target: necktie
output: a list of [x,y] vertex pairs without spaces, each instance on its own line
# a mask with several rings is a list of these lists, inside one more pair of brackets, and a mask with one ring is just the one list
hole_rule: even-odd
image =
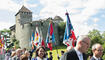
[[83,60],[82,54],[79,55],[80,59],[81,60]]

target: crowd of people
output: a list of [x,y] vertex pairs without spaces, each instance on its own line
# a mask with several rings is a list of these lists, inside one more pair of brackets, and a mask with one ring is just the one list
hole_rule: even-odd
[[[90,38],[86,35],[81,35],[80,37],[79,35],[78,41],[77,39],[76,46],[74,48],[70,46],[67,48],[67,51],[61,51],[61,57],[58,56],[58,60],[87,60],[88,57],[89,59],[90,60],[103,60],[102,57],[103,52],[103,48],[101,44],[98,43],[94,44],[93,43],[92,50],[92,54],[89,56],[88,56],[85,54],[90,46],[91,42]],[[54,53],[50,52],[49,51],[49,56],[48,58],[48,54],[45,48],[41,46],[37,47],[34,51],[27,51],[27,49],[26,48],[22,49],[20,48],[16,49],[14,48],[10,50],[7,50],[6,54],[5,55],[5,60],[53,60],[53,58],[54,58],[52,54]],[[35,52],[34,57],[32,57],[33,52]]]
[[[85,54],[90,46],[91,42],[90,38],[86,35],[81,35],[80,37],[79,35],[78,41],[77,39],[76,46],[74,48],[70,48],[60,59],[61,60],[87,60],[88,56]],[[89,60],[103,60],[102,57],[103,52],[103,48],[101,44],[97,43],[95,44],[93,44],[92,49],[92,53],[91,58],[89,55]]]
[[31,56],[30,58],[30,52],[26,50],[26,48],[23,49],[19,48],[18,49],[12,48],[11,50],[7,50],[5,56],[5,60],[30,60]]

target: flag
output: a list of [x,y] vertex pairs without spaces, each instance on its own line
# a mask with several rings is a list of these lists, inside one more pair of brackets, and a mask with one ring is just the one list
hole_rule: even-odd
[[55,39],[53,29],[52,22],[50,22],[48,29],[48,31],[46,39],[47,46],[51,51],[52,49],[52,43],[55,43]]
[[37,47],[40,40],[40,37],[38,27],[36,25],[36,28],[34,40],[34,45]]
[[65,45],[74,47],[75,45],[76,37],[75,36],[73,27],[70,20],[69,15],[70,14],[66,13],[67,18],[65,31],[64,35],[64,39],[63,42]]
[[33,30],[32,29],[32,34],[30,40],[31,40],[31,44],[33,50],[34,48],[34,36],[35,34]]
[[1,33],[0,36],[0,50],[2,48],[2,44]]
[[2,48],[4,48],[4,36],[2,36],[1,38],[2,42],[1,40]]
[[42,33],[41,28],[40,31],[40,39],[41,37],[40,42],[41,46],[45,47],[45,45]]

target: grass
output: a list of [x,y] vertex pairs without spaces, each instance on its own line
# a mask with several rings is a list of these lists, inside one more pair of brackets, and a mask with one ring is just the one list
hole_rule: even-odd
[[[57,52],[58,50],[58,54],[60,58],[61,56],[61,51],[66,51],[66,46],[56,46],[56,47],[54,47],[52,51],[49,50],[47,51],[48,55],[49,58],[49,52],[52,52],[53,58],[53,60],[58,60],[57,56]],[[57,47],[57,49],[55,48]]]
[[[57,50],[58,52],[59,57],[61,57],[61,51],[66,51],[66,46],[62,45],[60,46],[53,47],[53,50],[51,51],[48,49],[47,48],[48,58],[49,56],[49,52],[53,52],[52,53],[53,57],[53,60],[58,60],[57,55]],[[35,57],[35,53],[34,52],[32,57],[34,58]]]

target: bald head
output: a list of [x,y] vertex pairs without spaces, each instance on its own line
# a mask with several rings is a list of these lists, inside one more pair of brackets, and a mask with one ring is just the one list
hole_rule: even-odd
[[88,35],[83,35],[79,36],[79,37],[77,41],[76,47],[80,52],[85,53],[88,49],[90,45],[90,37],[89,39]]
[[102,56],[103,52],[103,48],[101,44],[97,43],[93,45],[92,48],[93,55],[98,58],[100,58]]
[[101,44],[97,43],[92,46],[92,50],[94,50],[101,46]]
[[89,40],[91,39],[87,36],[89,35],[80,35],[77,41],[77,45],[80,41],[84,41]]

